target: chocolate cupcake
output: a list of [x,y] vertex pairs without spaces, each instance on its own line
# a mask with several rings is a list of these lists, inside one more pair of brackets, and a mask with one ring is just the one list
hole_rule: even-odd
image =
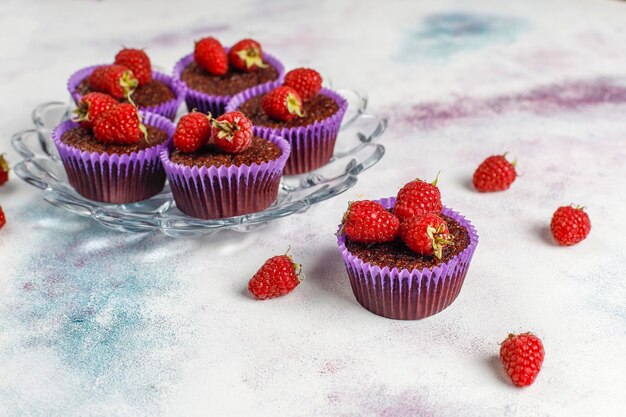
[[[186,95],[186,86],[171,76],[165,74],[157,71],[151,71],[152,76],[150,81],[144,84],[138,85],[130,95],[132,102],[139,107],[142,111],[159,114],[172,120],[174,120],[180,106]],[[77,103],[83,95],[93,91],[88,82],[89,75],[100,66],[96,65],[79,70],[72,75],[69,80],[67,86],[73,100]],[[120,102],[128,102],[128,99],[119,99]]]
[[[249,88],[260,85],[273,84],[284,76],[284,68],[280,61],[271,55],[261,51],[259,44],[251,40],[240,41],[231,48],[223,48],[215,38],[204,38],[196,43],[195,52],[184,57],[177,62],[174,69],[174,78],[184,83],[188,89],[186,97],[186,101],[189,111],[196,110],[218,116],[224,113],[227,104],[233,96]],[[243,62],[236,54],[243,52],[240,48],[248,46],[245,42],[253,42],[256,55],[249,68],[241,65]]]
[[[353,292],[358,302],[369,311],[388,318],[407,320],[421,319],[436,314],[450,305],[458,297],[478,241],[478,236],[472,224],[459,213],[444,207],[440,216],[447,224],[450,234],[454,236],[454,242],[444,247],[440,257],[421,255],[410,250],[400,238],[388,242],[372,243],[361,243],[350,240],[341,227],[338,236],[338,243],[350,280]],[[385,209],[392,210],[395,204],[396,198],[387,198],[378,201]]]
[[174,125],[170,120],[160,115],[140,111],[141,118],[146,130],[146,135],[134,143],[104,143],[97,140],[92,129],[71,120],[63,122],[53,130],[52,139],[57,148],[72,187],[82,196],[95,201],[110,203],[131,203],[147,199],[161,191],[165,182],[165,172],[159,158],[160,149],[167,146],[174,131]]
[[[267,138],[263,138],[253,135],[250,123],[239,111],[220,116],[216,119],[208,118],[209,122],[214,124],[213,129],[207,127],[206,115],[199,113],[192,113],[181,118],[172,144],[162,150],[160,155],[177,207],[190,216],[202,219],[215,219],[242,215],[264,210],[272,204],[277,198],[284,165],[290,153],[290,146],[284,139],[273,135]],[[229,132],[238,136],[243,129],[247,129],[242,140],[219,134],[219,127],[226,125]]]
[[239,110],[248,116],[254,125],[256,135],[267,138],[271,135],[278,135],[286,139],[292,147],[291,155],[285,167],[285,175],[295,175],[309,172],[322,166],[329,162],[332,157],[335,144],[342,120],[347,108],[347,101],[337,93],[329,89],[322,88],[311,98],[301,103],[301,117],[295,117],[288,120],[279,120],[275,117],[271,117],[264,109],[263,104],[264,97],[279,88],[276,84],[265,84],[248,89],[233,97],[226,107],[227,111]]

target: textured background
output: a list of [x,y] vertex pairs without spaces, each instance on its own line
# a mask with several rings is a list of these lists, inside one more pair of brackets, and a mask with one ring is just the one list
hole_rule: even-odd
[[[227,44],[248,36],[257,38],[289,67],[310,65],[332,76],[335,85],[361,88],[369,92],[372,111],[389,115],[390,129],[382,139],[389,153],[350,191],[299,216],[287,217],[254,234],[227,233],[196,239],[174,240],[158,235],[128,235],[110,231],[42,202],[40,192],[15,179],[0,192],[8,223],[0,233],[0,416],[196,416],[219,415],[316,416],[625,416],[626,285],[625,281],[626,187],[626,5],[617,1],[534,0],[498,2],[437,0],[416,2],[294,1],[209,2],[37,1],[0,2],[0,149],[17,162],[8,140],[12,132],[29,127],[29,111],[42,101],[66,98],[65,80],[77,68],[111,59],[121,45],[147,47],[154,63],[169,68],[203,35],[215,35]],[[393,195],[403,183],[415,177],[433,178],[439,170],[444,202],[468,216],[476,225],[482,238],[460,297],[440,315],[418,322],[391,321],[370,314],[355,302],[332,235],[349,200]],[[508,333],[531,330],[542,337],[547,351],[543,370],[533,387],[522,390],[511,387],[497,361],[498,344]],[[308,278],[290,297],[256,303],[244,293],[247,280],[267,257],[283,252],[290,243],[295,259],[303,263]],[[507,151],[518,158],[520,177],[509,192],[483,196],[471,190],[470,179],[475,166],[487,155]],[[594,226],[588,239],[577,247],[559,248],[552,243],[547,226],[555,207],[573,202],[586,205]]]

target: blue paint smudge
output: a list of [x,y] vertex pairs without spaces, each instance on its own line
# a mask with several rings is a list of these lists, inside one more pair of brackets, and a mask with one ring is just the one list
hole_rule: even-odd
[[494,15],[456,12],[434,14],[427,16],[418,30],[409,30],[401,50],[397,57],[398,62],[409,63],[419,60],[420,56],[427,56],[433,58],[446,58],[463,51],[478,49],[490,44],[512,42],[522,30],[526,28],[526,22],[521,19]]
[[[0,330],[14,332],[17,336],[0,345],[0,356],[6,361],[21,353],[46,352],[56,358],[63,368],[60,383],[74,380],[69,388],[77,381],[81,391],[72,394],[74,404],[29,402],[27,391],[3,391],[0,383],[0,403],[9,404],[9,416],[27,412],[30,416],[73,415],[81,409],[109,410],[113,416],[115,408],[132,411],[132,415],[157,415],[160,398],[176,378],[176,359],[181,353],[177,348],[180,334],[188,331],[180,318],[164,313],[177,304],[181,288],[175,277],[173,259],[160,259],[156,262],[145,262],[156,250],[163,254],[174,241],[155,235],[130,235],[107,231],[92,222],[70,222],[57,211],[53,215],[56,219],[42,216],[49,227],[41,232],[41,244],[34,248],[20,269],[11,296],[0,305]],[[25,223],[38,222],[25,216]],[[13,398],[23,398],[18,405]],[[155,299],[160,307],[154,308]]]

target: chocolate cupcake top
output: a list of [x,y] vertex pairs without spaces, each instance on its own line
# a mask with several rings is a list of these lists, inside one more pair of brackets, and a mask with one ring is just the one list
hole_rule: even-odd
[[92,130],[78,126],[67,130],[61,137],[61,142],[67,145],[78,149],[82,151],[122,155],[140,151],[164,143],[168,138],[168,134],[164,131],[158,128],[146,124],[147,134],[147,138],[142,138],[139,142],[132,144],[125,144],[103,143],[96,140]]
[[281,121],[270,118],[265,112],[262,107],[263,94],[256,95],[245,101],[239,108],[251,121],[255,125],[273,128],[290,128],[294,127],[307,126],[326,119],[338,112],[339,106],[334,99],[324,94],[320,93],[304,103],[302,107],[303,117],[296,117],[289,121]]
[[201,67],[194,60],[183,69],[181,76],[182,81],[191,89],[210,95],[225,96],[231,96],[251,87],[268,82],[274,81],[279,78],[279,70],[269,63],[265,68],[260,68],[251,72],[244,72],[230,67],[226,74],[220,76],[211,74]]
[[450,217],[442,214],[440,217],[447,222],[449,231],[454,237],[453,245],[446,245],[443,249],[442,258],[438,260],[435,256],[421,255],[410,250],[399,238],[391,242],[366,244],[350,241],[347,237],[344,244],[349,252],[360,259],[365,263],[369,263],[373,266],[395,268],[399,270],[406,269],[410,271],[414,269],[418,269],[431,268],[449,261],[470,245],[470,238],[469,233],[466,228]]
[[278,159],[282,155],[282,151],[279,146],[272,142],[258,137],[253,137],[248,148],[238,153],[228,153],[220,150],[212,144],[192,153],[186,153],[176,149],[171,152],[170,159],[172,163],[194,167],[209,167],[213,166],[218,167],[223,166],[228,167],[234,165],[236,166],[258,164]]
[[[145,84],[138,86],[131,95],[132,100],[139,108],[156,106],[176,98],[175,94],[165,82],[153,78],[151,81]],[[93,91],[88,84],[87,79],[83,79],[76,88],[76,90],[81,96]],[[128,102],[128,100],[120,100],[120,102]]]

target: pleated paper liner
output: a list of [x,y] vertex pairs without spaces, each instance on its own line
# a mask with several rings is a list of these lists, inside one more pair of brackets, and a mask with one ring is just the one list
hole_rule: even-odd
[[160,129],[166,132],[170,138],[166,142],[152,147],[128,154],[113,154],[83,151],[62,142],[61,138],[65,132],[80,125],[70,120],[66,121],[57,126],[52,133],[52,139],[57,148],[72,187],[82,196],[95,201],[110,203],[131,203],[145,200],[159,193],[164,187],[166,175],[159,157],[160,150],[169,144],[175,128],[174,124],[167,118],[153,113],[140,112],[143,123]]
[[285,163],[289,156],[291,148],[288,142],[278,136],[272,135],[267,139],[280,147],[282,154],[277,159],[259,164],[255,163],[250,165],[230,166],[192,167],[174,163],[169,158],[173,145],[163,149],[160,156],[166,171],[170,186],[178,209],[190,216],[201,219],[212,219],[230,217],[261,211],[267,208],[276,200]]
[[[464,250],[447,262],[430,268],[412,270],[375,266],[365,262],[349,252],[345,244],[345,234],[338,235],[338,243],[348,274],[353,292],[358,302],[369,311],[383,317],[402,320],[414,320],[426,318],[442,311],[454,302],[460,292],[478,241],[478,235],[473,225],[462,215],[446,207],[441,213],[452,218],[469,232],[470,243]],[[395,197],[378,200],[386,208],[392,208],[395,203]]]
[[[291,155],[285,167],[285,175],[295,175],[305,173],[316,169],[328,163],[332,157],[337,136],[348,105],[347,101],[337,93],[331,90],[324,88],[319,92],[333,99],[339,107],[338,111],[330,117],[307,126],[288,128],[272,128],[255,125],[253,130],[257,136],[266,138],[270,135],[275,134],[284,138],[291,144],[292,150]],[[233,111],[238,109],[241,105],[254,96],[267,93],[277,86],[276,83],[257,86],[246,90],[234,96],[227,106],[225,111]]]

